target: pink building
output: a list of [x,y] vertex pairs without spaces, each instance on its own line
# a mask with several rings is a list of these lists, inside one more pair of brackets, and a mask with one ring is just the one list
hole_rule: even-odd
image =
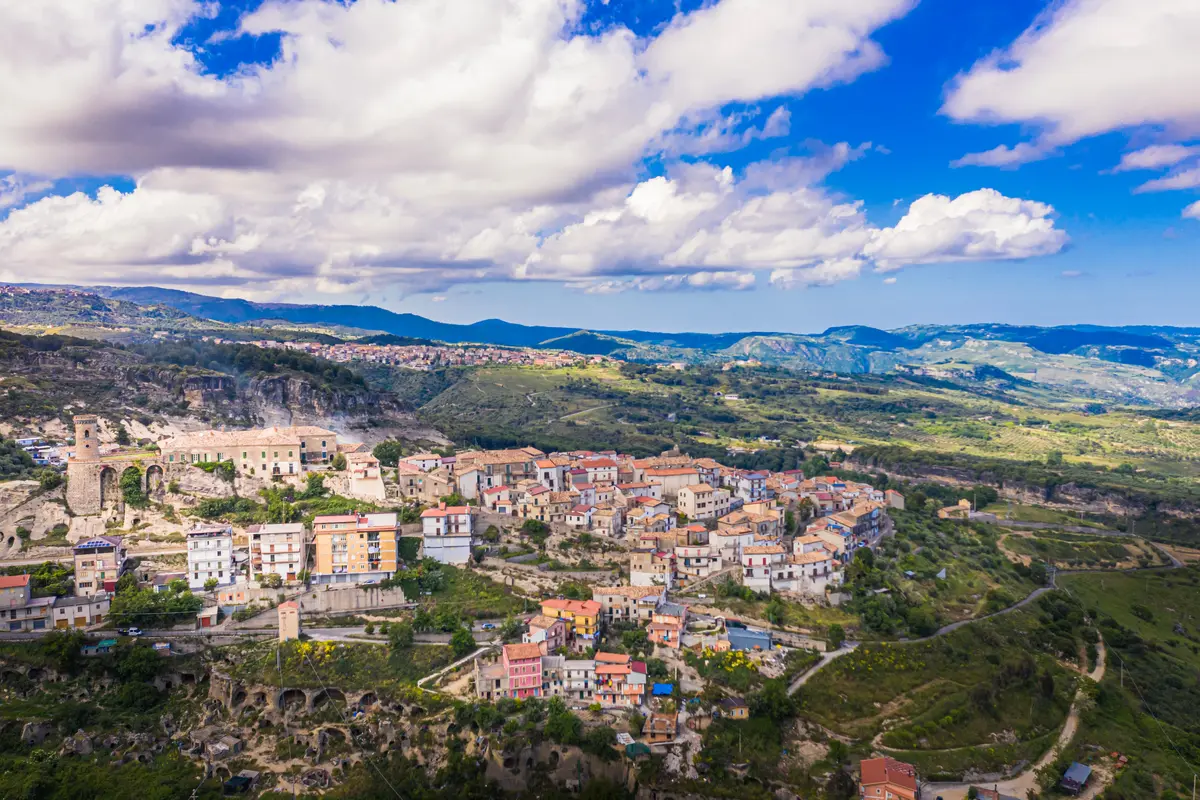
[[545,644],[545,651],[551,653],[566,646],[567,634],[566,622],[562,619],[541,615],[536,615],[529,620],[528,630],[523,636],[523,642],[534,644]]
[[538,697],[542,696],[542,651],[540,645],[534,643],[506,644],[502,651],[502,666],[508,680],[508,696],[515,698]]

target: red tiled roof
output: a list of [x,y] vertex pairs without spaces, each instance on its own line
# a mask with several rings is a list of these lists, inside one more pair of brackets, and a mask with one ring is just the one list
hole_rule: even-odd
[[506,644],[503,649],[505,658],[509,660],[526,660],[540,657],[542,653],[539,645],[535,643]]
[[456,515],[461,515],[470,514],[471,510],[469,506],[450,506],[443,508],[431,508],[421,513],[421,518],[432,518]]
[[27,586],[30,581],[30,574],[22,574],[13,576],[0,576],[0,589],[9,589]]
[[865,785],[872,784],[890,783],[903,788],[916,791],[916,771],[912,765],[887,757],[879,758],[865,759],[860,763],[861,783]]

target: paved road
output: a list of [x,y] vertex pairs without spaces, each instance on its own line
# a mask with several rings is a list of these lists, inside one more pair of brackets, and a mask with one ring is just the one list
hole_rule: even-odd
[[[304,629],[305,634],[314,640],[353,643],[364,643],[387,644],[387,638],[379,635],[375,638],[367,638],[363,626],[351,626],[347,627],[323,628],[312,627]],[[452,635],[447,633],[415,633],[414,642],[422,644],[449,644]],[[472,632],[478,644],[489,644],[496,641],[498,631],[486,631],[478,627]]]

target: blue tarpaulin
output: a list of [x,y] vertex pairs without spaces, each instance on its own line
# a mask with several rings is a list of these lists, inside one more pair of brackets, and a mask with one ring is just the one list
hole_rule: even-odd
[[654,683],[652,689],[652,696],[670,696],[673,692],[673,684],[665,683]]

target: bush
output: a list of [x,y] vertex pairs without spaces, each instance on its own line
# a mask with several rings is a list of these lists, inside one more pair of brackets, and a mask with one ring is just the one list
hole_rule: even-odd
[[148,507],[149,499],[143,489],[142,484],[143,473],[139,467],[133,465],[122,473],[119,480],[119,487],[126,505],[136,509],[143,509]]
[[210,474],[212,474],[230,483],[234,481],[236,474],[236,469],[233,460],[226,460],[217,462],[204,462],[192,464],[196,467]]
[[261,578],[260,583],[266,588],[276,589],[281,587],[283,584],[283,579],[278,573],[270,573],[265,575]]

